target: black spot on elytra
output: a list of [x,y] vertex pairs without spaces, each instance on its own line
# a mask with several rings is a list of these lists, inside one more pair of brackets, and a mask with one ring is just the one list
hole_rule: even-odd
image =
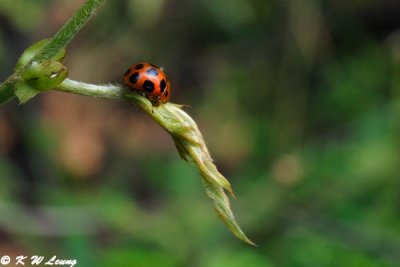
[[134,84],[138,81],[139,77],[139,73],[137,72],[135,73],[134,73],[129,77],[129,81],[133,84]]
[[160,87],[161,93],[163,93],[166,87],[166,82],[163,78],[160,83]]
[[165,95],[167,98],[169,94],[168,90],[165,94]]
[[129,69],[125,72],[124,76],[125,76],[129,75],[131,70]]
[[158,75],[158,71],[154,68],[151,68],[147,70],[146,73],[150,75],[155,77],[156,76]]
[[143,89],[147,92],[152,92],[154,89],[154,83],[149,80],[146,80],[143,84]]
[[142,68],[143,68],[144,65],[142,64],[137,64],[135,67],[136,70],[138,70]]

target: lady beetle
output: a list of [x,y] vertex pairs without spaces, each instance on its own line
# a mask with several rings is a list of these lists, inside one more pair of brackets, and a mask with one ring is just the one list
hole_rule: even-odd
[[170,98],[171,91],[171,87],[166,75],[161,68],[149,63],[145,62],[140,62],[132,66],[125,72],[124,77],[124,82],[129,88],[133,89],[142,93],[149,99],[157,103],[166,103]]

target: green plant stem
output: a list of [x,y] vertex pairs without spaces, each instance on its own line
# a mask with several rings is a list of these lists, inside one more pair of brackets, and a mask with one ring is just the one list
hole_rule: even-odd
[[[148,114],[157,122],[164,128],[168,131],[170,130],[167,126],[163,124],[163,116],[159,114],[158,109],[154,107],[150,101],[144,97],[136,93],[128,92],[124,87],[120,85],[108,84],[101,85],[91,84],[83,82],[72,80],[67,78],[59,85],[54,90],[70,93],[86,96],[98,98],[102,98],[116,100],[126,100],[134,103],[140,107],[144,111]],[[166,105],[175,105],[169,103]]]
[[107,84],[101,85],[91,84],[83,82],[72,80],[67,78],[59,85],[54,90],[70,93],[86,96],[98,98],[102,98],[116,100],[126,100],[134,103],[140,107],[144,111],[153,117],[153,119],[159,123],[165,128],[162,124],[161,124],[163,120],[161,115],[157,111],[149,100],[142,96],[136,93],[127,91],[122,85]]
[[77,81],[66,78],[55,90],[71,93],[87,96],[98,98],[104,98],[116,100],[124,100],[125,91],[122,86],[109,84],[103,85],[96,85]]
[[14,90],[15,83],[18,81],[18,78],[16,74],[13,74],[0,84],[0,105],[2,105],[8,102],[14,98],[15,97]]
[[[47,45],[36,55],[32,59],[28,65],[34,61],[41,61],[48,60],[55,56],[61,49],[65,48],[72,39],[77,33],[88,21],[95,12],[105,0],[87,0],[83,6],[77,11],[75,15],[68,20],[65,24],[55,35]],[[14,91],[15,89],[15,84],[21,79],[18,73],[14,73],[3,82],[0,85],[0,105],[5,104],[15,97]]]
[[[170,125],[165,123],[165,114],[166,112],[164,108],[167,106],[175,110],[179,110],[180,105],[169,103],[167,103],[158,107],[154,107],[152,103],[146,98],[137,93],[127,91],[124,86],[120,85],[108,84],[101,85],[93,84],[72,80],[67,78],[59,85],[54,90],[70,93],[86,96],[98,98],[102,98],[116,100],[124,100],[135,103],[137,105],[144,111],[152,117],[162,127],[169,132],[172,132]],[[173,107],[179,107],[177,109]]]
[[98,98],[102,98],[116,100],[126,100],[135,103],[147,113],[153,117],[153,119],[160,123],[163,128],[167,128],[162,125],[163,120],[161,115],[157,111],[149,100],[142,96],[136,93],[128,92],[123,86],[119,85],[110,84],[98,85],[72,80],[67,78],[59,85],[54,90],[70,93],[86,96]]
[[97,9],[105,0],[87,0],[83,6],[74,14],[55,35],[52,39],[49,44],[44,47],[32,60],[31,62],[36,61],[40,61],[49,59],[55,56],[61,49],[65,48],[72,39],[82,27],[86,24]]

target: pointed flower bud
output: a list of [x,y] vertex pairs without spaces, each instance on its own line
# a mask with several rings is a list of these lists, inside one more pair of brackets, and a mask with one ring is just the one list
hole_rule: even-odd
[[244,233],[236,221],[231,209],[229,199],[224,191],[228,191],[233,198],[234,196],[232,188],[228,180],[219,172],[212,159],[209,152],[202,135],[195,121],[183,110],[181,105],[170,103],[165,103],[155,108],[150,101],[143,97],[135,93],[131,93],[126,95],[137,104],[172,136],[173,140],[180,155],[184,160],[194,163],[201,175],[203,185],[207,194],[211,199],[217,214],[235,236],[248,244],[255,245]]

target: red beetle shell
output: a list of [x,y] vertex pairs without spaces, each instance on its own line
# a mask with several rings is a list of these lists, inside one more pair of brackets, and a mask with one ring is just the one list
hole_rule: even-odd
[[166,74],[161,69],[156,66],[146,62],[141,62],[132,66],[128,69],[124,75],[124,82],[128,87],[141,92],[148,98],[151,100],[160,102],[165,103],[169,101],[171,92],[170,83],[167,78]]

